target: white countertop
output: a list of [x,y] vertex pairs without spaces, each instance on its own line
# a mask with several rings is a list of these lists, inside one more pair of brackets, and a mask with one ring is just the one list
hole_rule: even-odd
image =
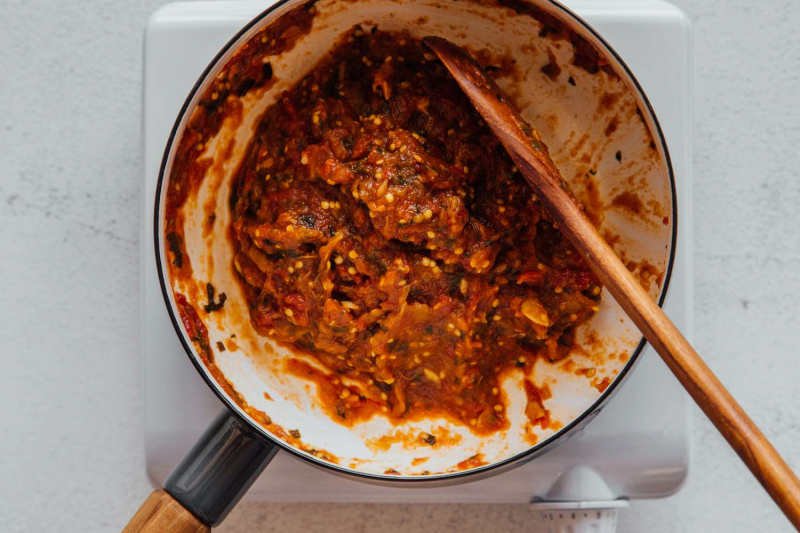
[[[52,0],[6,0],[0,22],[0,238],[4,251],[0,264],[0,344],[2,351],[0,438],[0,530],[10,532],[53,531],[118,532],[151,489],[144,471],[139,310],[141,43],[145,18],[165,0],[59,2]],[[694,246],[696,347],[795,469],[800,469],[800,408],[796,402],[800,367],[795,332],[800,331],[800,277],[795,262],[800,262],[800,175],[796,154],[800,140],[800,3],[793,0],[674,0],[691,18],[695,31]],[[694,418],[694,458],[686,488],[670,499],[635,503],[621,513],[620,532],[790,531],[790,526],[699,411]],[[218,531],[303,531],[307,533],[347,531],[540,531],[538,513],[525,506],[270,504],[242,504]]]

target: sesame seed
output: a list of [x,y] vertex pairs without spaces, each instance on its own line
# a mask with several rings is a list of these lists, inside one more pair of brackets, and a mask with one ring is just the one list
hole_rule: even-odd
[[315,124],[319,123],[319,117],[317,114],[313,114],[315,115],[312,115],[312,122]]
[[288,232],[292,232],[294,229],[293,224],[292,226],[291,224],[286,226],[286,231]]
[[351,394],[349,389],[343,389],[340,395],[341,398],[344,399],[348,398],[350,395]]
[[493,387],[495,388],[492,388],[492,394],[497,395],[499,393],[499,389],[497,387]]
[[353,189],[352,194],[355,199],[359,199],[360,195],[358,191],[358,190]]
[[348,255],[351,259],[356,259],[358,256],[357,252],[355,250],[351,250]]
[[427,219],[428,219],[432,218],[433,214],[432,210],[431,209],[427,209],[424,213],[424,217]]
[[520,356],[518,359],[519,362],[521,363],[525,363],[526,361],[526,357],[524,356]]
[[451,136],[455,134],[455,130],[453,129],[449,129],[447,132],[448,135]]
[[373,121],[374,124],[376,125],[380,125],[382,124],[382,120],[379,118],[375,118]]
[[298,260],[295,264],[295,268],[297,269],[301,269],[304,266],[302,262]]
[[326,210],[329,209],[330,205],[331,204],[327,201],[322,201],[321,203],[321,207]]
[[308,164],[308,159],[307,155],[303,154],[301,158],[301,164],[306,165]]
[[494,410],[498,412],[502,411],[503,408],[502,405],[498,404],[494,406]]
[[563,293],[563,289],[560,287],[556,287],[554,290],[554,292],[558,294]]
[[426,235],[427,235],[428,238],[433,239],[435,237],[435,233],[432,231],[428,231]]
[[569,320],[571,321],[575,321],[578,318],[576,314],[572,314],[569,316]]
[[403,153],[408,150],[406,145],[402,145],[400,148],[400,152]]
[[422,159],[419,155],[415,154],[414,153],[414,158],[417,162],[421,162],[422,160]]
[[352,267],[348,267],[348,273],[351,275],[355,275],[357,272],[355,268],[351,266]]
[[600,294],[601,290],[602,289],[598,286],[593,288],[592,293],[593,295],[597,295]]
[[286,316],[290,317],[294,316],[292,315],[294,314],[292,309],[288,309],[288,308],[284,310]]
[[334,260],[335,264],[340,265],[344,262],[344,260],[341,256],[337,256]]
[[537,269],[541,271],[545,270],[545,265],[541,264],[543,263],[538,263],[537,265]]
[[295,272],[295,271],[294,267],[290,267],[292,266],[288,267],[288,271],[290,274]]
[[381,399],[384,401],[385,401],[389,398],[388,397],[385,393],[382,392],[380,395]]
[[477,424],[477,420],[475,419],[471,419],[470,421],[470,425],[475,426]]
[[504,213],[506,210],[506,208],[502,206],[500,207],[498,208],[500,209],[498,209],[500,213]]
[[396,149],[396,145],[397,144],[394,143],[390,144],[389,148],[392,152],[393,151]]
[[597,312],[599,311],[599,307],[598,306],[594,306],[590,309],[592,309],[592,311]]
[[397,285],[401,287],[406,285],[407,283],[407,281],[406,280],[402,280],[398,283],[399,284]]
[[464,173],[468,173],[469,171],[469,167],[465,165],[464,167],[463,165],[463,171]]
[[385,195],[385,198],[388,203],[392,203],[394,199],[394,195],[390,192]]
[[429,266],[430,264],[430,259],[426,257],[423,257],[421,261],[421,263],[425,266]]
[[454,250],[455,255],[459,255],[463,254],[464,251],[462,247],[461,249],[460,247]]
[[494,308],[498,307],[499,303],[499,299],[495,299],[492,303],[492,307]]
[[501,316],[499,315],[495,315],[493,318],[494,321],[499,321],[501,320]]

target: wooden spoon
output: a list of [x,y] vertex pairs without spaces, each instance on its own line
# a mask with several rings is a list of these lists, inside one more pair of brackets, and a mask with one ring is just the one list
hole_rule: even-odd
[[796,528],[800,531],[800,482],[782,458],[675,326],[633,276],[602,237],[570,193],[539,134],[524,121],[499,88],[468,53],[457,45],[438,37],[427,37],[422,40],[438,57],[450,72],[503,145],[560,229],[570,240],[616,300],[659,354],[684,387],[721,433]]

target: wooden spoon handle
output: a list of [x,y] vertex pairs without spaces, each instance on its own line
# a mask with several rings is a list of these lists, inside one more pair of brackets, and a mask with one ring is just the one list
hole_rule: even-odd
[[800,481],[771,444],[667,316],[643,288],[564,190],[534,176],[536,172],[524,154],[513,152],[512,158],[540,195],[542,202],[559,225],[560,230],[571,240],[609,291],[661,357],[683,386],[721,433],[797,529],[800,530]]
[[474,59],[461,48],[441,38],[427,37],[423,41],[442,61],[502,143],[564,235],[568,237],[606,287],[697,403],[780,507],[795,527],[800,531],[800,481],[765,437],[679,331],[638,282],[602,237],[569,192],[538,133],[527,125],[492,79],[488,77]]
[[164,532],[177,533],[210,533],[210,527],[194,516],[168,493],[161,489],[152,492],[121,533],[160,533]]

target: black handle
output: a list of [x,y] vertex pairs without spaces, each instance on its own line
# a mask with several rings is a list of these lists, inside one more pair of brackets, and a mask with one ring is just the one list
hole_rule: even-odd
[[226,408],[213,421],[190,451],[165,480],[164,489],[195,516],[213,528],[221,523],[277,453],[278,448],[258,434]]

